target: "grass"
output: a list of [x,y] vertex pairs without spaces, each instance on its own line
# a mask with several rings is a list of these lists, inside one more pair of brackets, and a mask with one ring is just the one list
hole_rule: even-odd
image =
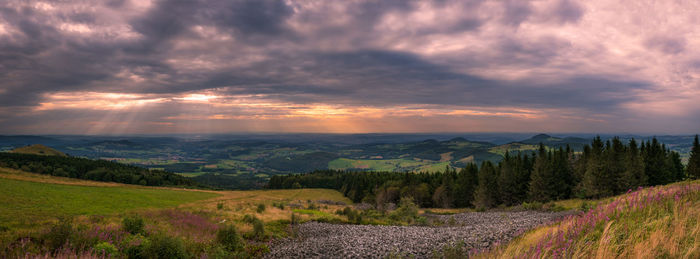
[[404,159],[383,159],[379,160],[371,159],[358,159],[339,158],[329,162],[328,169],[360,169],[372,171],[433,171],[438,170],[442,171],[449,162],[434,162],[436,161],[429,162]]
[[160,208],[171,207],[190,202],[211,198],[218,195],[212,193],[149,188],[98,186],[83,186],[35,182],[11,179],[0,178],[0,204],[0,221],[11,227],[30,226],[42,221],[53,220],[56,216],[67,215],[100,215],[118,213],[140,208]]
[[700,197],[700,181],[695,181],[643,189],[613,198],[601,200],[596,207],[585,213],[570,217],[555,224],[533,230],[508,244],[478,255],[481,258],[648,258],[700,258]]
[[[291,215],[295,214],[300,222],[315,220],[330,222],[347,222],[346,216],[332,213],[352,202],[336,190],[316,189],[234,191],[207,191],[157,187],[146,187],[112,183],[98,182],[28,173],[16,170],[0,168],[0,247],[9,247],[0,251],[0,257],[52,257],[67,258],[96,256],[94,249],[114,246],[119,257],[126,256],[128,247],[141,242],[124,240],[143,240],[147,243],[158,242],[160,235],[182,244],[187,254],[196,257],[260,257],[267,248],[266,243],[269,239],[289,236]],[[232,225],[247,239],[243,241],[245,256],[234,253],[222,254],[215,237],[219,229]],[[56,218],[63,216],[72,216],[71,233],[65,246],[58,251],[46,245],[47,235],[56,225]],[[145,227],[140,235],[125,232],[120,224],[126,215],[139,215],[144,219]],[[254,224],[243,219],[247,216],[261,220]],[[255,211],[262,205],[266,207],[262,212]]]

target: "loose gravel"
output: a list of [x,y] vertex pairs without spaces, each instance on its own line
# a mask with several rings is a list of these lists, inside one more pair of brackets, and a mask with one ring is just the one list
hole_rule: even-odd
[[573,212],[550,212],[522,211],[520,212],[474,212],[451,215],[430,215],[434,220],[441,221],[446,225],[437,227],[421,226],[386,226],[333,224],[313,222],[308,222],[298,226],[297,238],[292,238],[279,240],[271,245],[271,252],[267,254],[265,258],[383,258],[393,255],[399,255],[404,257],[427,258],[446,245],[453,245],[463,241],[465,249],[486,249],[497,243],[507,242],[516,236],[529,229],[561,218]]

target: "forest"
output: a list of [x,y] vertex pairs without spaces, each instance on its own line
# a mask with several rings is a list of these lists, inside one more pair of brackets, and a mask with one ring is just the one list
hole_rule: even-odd
[[151,170],[135,166],[102,160],[93,160],[84,158],[53,156],[0,152],[0,167],[12,168],[28,172],[89,180],[149,186],[168,186],[191,187],[208,187],[189,178],[177,175],[166,171],[158,170]]
[[470,163],[459,170],[448,168],[441,172],[353,172],[338,170],[323,170],[310,173],[271,177],[267,188],[276,189],[303,188],[336,188],[353,201],[374,204],[379,208],[391,203],[396,203],[403,197],[410,197],[421,207],[472,207],[483,209],[499,206],[510,206],[528,202],[542,202],[573,198],[600,198],[624,193],[641,187],[666,184],[687,179],[700,179],[700,144],[696,135],[687,167],[683,165],[679,154],[669,149],[655,138],[638,144],[633,138],[626,144],[616,137],[604,142],[600,137],[594,138],[590,144],[585,146],[582,152],[574,152],[570,147],[548,148],[541,144],[536,152],[505,152],[503,160],[496,164],[487,160],[480,164]]

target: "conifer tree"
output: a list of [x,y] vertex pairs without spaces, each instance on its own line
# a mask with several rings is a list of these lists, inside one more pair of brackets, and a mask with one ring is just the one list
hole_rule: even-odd
[[639,149],[635,140],[631,139],[628,146],[627,151],[625,155],[624,168],[625,168],[618,182],[619,184],[619,189],[622,191],[630,190],[631,189],[635,189],[640,186],[645,186],[647,183],[647,177],[644,171],[644,165]]
[[550,162],[551,158],[551,152],[546,152],[544,145],[540,142],[538,153],[534,163],[528,195],[530,200],[537,201],[546,201],[552,199],[555,194],[554,185],[552,167]]
[[687,169],[687,176],[693,179],[700,179],[700,143],[697,135],[696,134],[694,140],[693,144],[688,162]]
[[479,170],[477,165],[473,163],[469,163],[465,168],[461,169],[457,176],[455,187],[455,191],[454,200],[455,206],[460,207],[468,207],[473,205],[474,194],[476,187],[478,183],[478,174]]
[[498,204],[498,200],[497,189],[498,191],[496,170],[493,165],[490,161],[484,161],[482,164],[478,174],[478,185],[475,192],[474,203],[475,207],[480,209],[484,209],[493,207]]

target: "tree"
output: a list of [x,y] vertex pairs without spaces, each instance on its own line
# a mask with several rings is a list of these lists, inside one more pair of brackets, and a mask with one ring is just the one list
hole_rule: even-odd
[[468,207],[473,205],[474,195],[475,190],[478,183],[478,175],[479,169],[477,165],[473,163],[469,163],[466,167],[460,170],[457,176],[455,183],[454,194],[454,202],[456,207]]
[[619,180],[619,189],[623,191],[631,189],[635,189],[640,186],[645,186],[647,183],[647,177],[645,173],[644,166],[640,152],[636,142],[634,139],[631,139],[626,153],[625,158],[624,164],[625,168]]
[[694,141],[693,144],[688,162],[687,169],[687,176],[693,179],[700,179],[700,143],[698,139],[698,135],[695,135]]
[[483,209],[494,207],[498,204],[498,198],[497,189],[498,191],[496,170],[493,165],[490,161],[484,161],[479,171],[478,176],[478,185],[475,192],[474,196],[474,204],[476,208]]
[[556,196],[555,190],[553,188],[554,182],[554,178],[551,161],[552,156],[551,152],[547,152],[543,144],[540,142],[539,150],[534,162],[528,194],[530,200],[537,201],[546,201],[550,200]]

